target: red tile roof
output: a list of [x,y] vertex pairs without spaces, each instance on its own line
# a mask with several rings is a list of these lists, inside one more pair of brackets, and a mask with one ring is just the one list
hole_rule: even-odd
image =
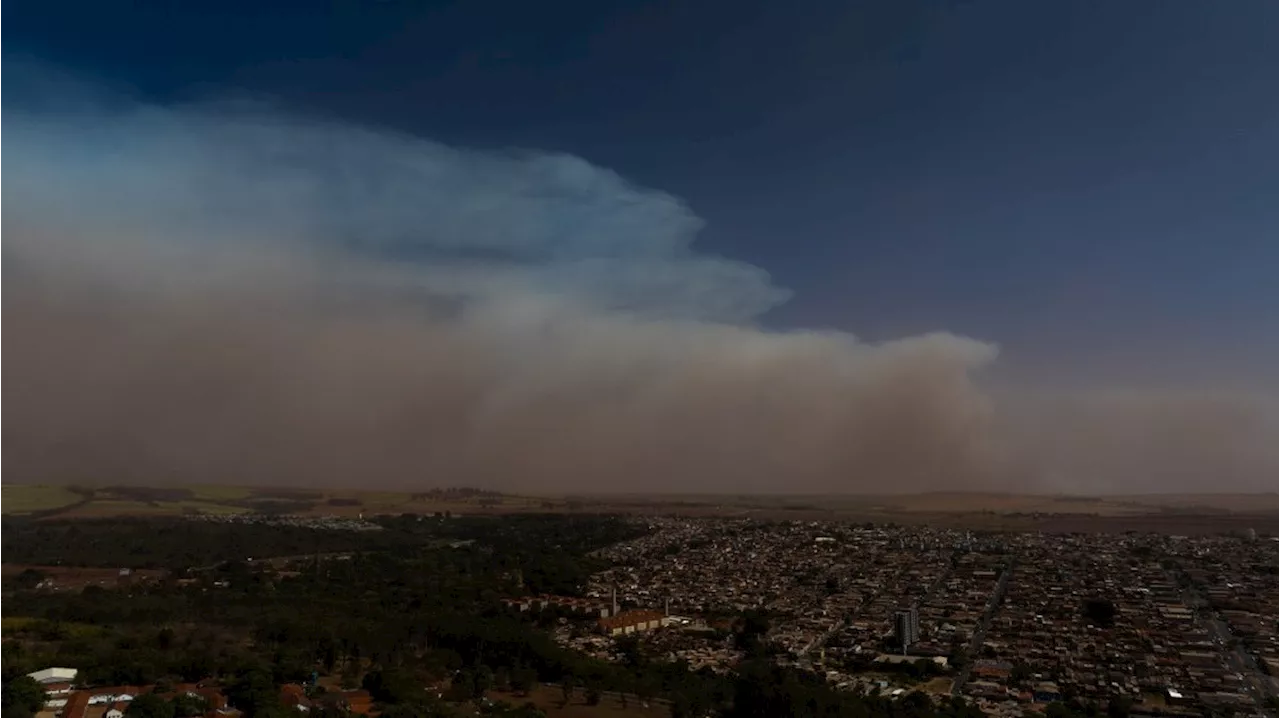
[[87,709],[90,697],[90,693],[86,691],[77,691],[70,696],[62,712],[62,718],[83,718]]
[[633,610],[624,612],[612,617],[599,619],[599,625],[606,630],[617,628],[623,628],[662,619],[663,613],[653,610]]

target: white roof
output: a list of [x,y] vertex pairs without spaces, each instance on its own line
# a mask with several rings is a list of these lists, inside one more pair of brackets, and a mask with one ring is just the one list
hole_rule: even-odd
[[52,667],[33,672],[26,675],[41,684],[49,683],[71,682],[75,679],[78,673],[77,669],[69,668]]

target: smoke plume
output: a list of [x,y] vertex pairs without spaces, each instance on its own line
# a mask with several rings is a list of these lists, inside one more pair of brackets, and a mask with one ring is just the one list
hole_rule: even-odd
[[1215,398],[992,399],[975,377],[997,357],[992,344],[943,333],[870,344],[836,331],[765,331],[754,320],[790,296],[757,267],[700,252],[694,242],[702,222],[682,201],[565,154],[461,149],[414,137],[240,103],[167,106],[85,101],[83,93],[73,102],[29,102],[4,114],[4,305],[8,417],[4,430],[10,481],[181,482],[404,488],[463,484],[519,491],[879,492],[945,489],[1106,490],[1225,488],[1197,472],[1227,472],[1231,489],[1271,488],[1274,407]]

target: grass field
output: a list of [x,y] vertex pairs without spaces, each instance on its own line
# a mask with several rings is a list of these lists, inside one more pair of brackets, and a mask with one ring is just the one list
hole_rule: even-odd
[[0,630],[7,636],[25,632],[51,632],[70,639],[86,639],[98,637],[109,632],[104,627],[90,624],[61,621],[57,622],[39,618],[15,616],[0,618]]
[[16,514],[50,510],[70,505],[82,500],[82,496],[65,487],[37,485],[4,485],[0,490],[0,509],[5,514]]
[[231,501],[245,499],[251,497],[254,493],[252,488],[232,486],[206,485],[195,485],[188,487],[196,500],[216,502],[221,501]]
[[162,506],[157,506],[138,501],[118,500],[95,500],[72,508],[58,515],[62,517],[87,517],[133,515],[143,516],[160,515],[181,512]]
[[112,516],[177,516],[193,513],[220,515],[246,513],[251,510],[245,507],[214,503],[209,501],[196,501],[190,500],[149,502],[108,499],[96,499],[56,515],[62,518],[92,518]]

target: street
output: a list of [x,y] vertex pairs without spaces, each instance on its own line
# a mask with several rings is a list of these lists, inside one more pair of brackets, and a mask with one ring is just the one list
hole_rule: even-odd
[[[1202,622],[1220,648],[1220,653],[1231,670],[1243,677],[1243,685],[1259,710],[1259,714],[1275,717],[1277,713],[1269,708],[1271,700],[1277,696],[1276,682],[1270,675],[1266,674],[1240,643],[1235,641],[1234,636],[1227,624],[1213,611],[1207,599],[1196,588],[1186,587],[1182,592],[1184,602],[1197,613],[1197,622]],[[1209,617],[1203,621],[1200,617],[1202,611]]]
[[1003,571],[981,620],[975,631],[967,650],[968,660],[959,674],[954,678],[951,693],[954,697],[962,694],[962,690],[968,679],[973,663],[980,651],[989,625],[1003,597],[1017,561],[1016,557],[1012,557]]

